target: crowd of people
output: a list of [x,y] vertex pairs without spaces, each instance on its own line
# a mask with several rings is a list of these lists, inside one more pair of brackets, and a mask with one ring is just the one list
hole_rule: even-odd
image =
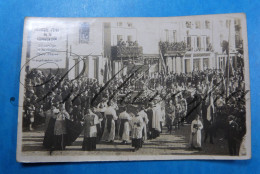
[[159,44],[160,48],[162,51],[162,53],[164,53],[168,51],[196,51],[194,52],[199,51],[210,51],[214,52],[213,47],[211,43],[207,43],[207,44],[206,48],[201,48],[203,47],[199,46],[196,48],[191,47],[191,44],[187,44],[184,42],[167,42],[169,41],[163,42],[161,41]]
[[168,41],[164,42],[160,41],[159,44],[159,46],[163,53],[165,53],[167,51],[186,51],[186,49],[187,47],[185,42],[166,42]]
[[[84,129],[84,140],[82,144],[82,150],[96,150],[96,143],[104,141],[113,143],[115,139],[120,139],[123,144],[128,144],[132,139],[132,145],[135,151],[142,147],[143,143],[149,139],[153,139],[159,137],[164,125],[170,134],[175,130],[181,129],[182,125],[186,123],[191,124],[191,134],[190,143],[191,147],[201,149],[201,131],[203,128],[205,144],[209,136],[210,143],[214,144],[214,139],[217,135],[219,130],[225,130],[229,146],[230,155],[238,155],[238,147],[246,131],[245,122],[245,89],[243,75],[241,71],[233,71],[228,80],[225,73],[220,70],[209,70],[178,74],[172,73],[157,73],[152,76],[143,75],[142,73],[112,79],[110,82],[102,86],[98,83],[96,79],[90,79],[83,76],[73,80],[70,80],[60,74],[54,75],[52,73],[36,70],[26,74],[26,87],[24,105],[24,112],[23,127],[32,130],[39,125],[45,123],[45,130],[44,147],[52,149],[65,149],[65,145],[71,145]],[[137,85],[139,90],[135,91]],[[71,130],[72,126],[76,131]]]
[[[205,144],[209,137],[210,144],[214,144],[214,139],[221,130],[227,134],[225,136],[228,141],[230,155],[238,155],[238,149],[241,142],[246,131],[245,108],[245,96],[246,94],[243,73],[240,69],[231,71],[228,78],[226,73],[221,70],[208,70],[182,74],[158,74],[150,80],[152,87],[159,83],[163,84],[164,88],[157,85],[156,89],[161,90],[160,94],[167,94],[163,96],[169,104],[166,104],[166,125],[170,125],[167,130],[171,131],[171,125],[173,125],[177,128],[184,122],[191,123],[191,146],[200,149],[202,144],[197,142],[194,146],[194,136],[201,140],[201,129],[204,129],[204,142]],[[196,126],[194,128],[194,121],[196,122]]]
[[138,46],[138,42],[136,41],[134,41],[134,42],[130,40],[128,41],[123,41],[123,39],[120,39],[117,44],[117,46],[128,46],[126,47],[130,46],[134,46],[137,47]]

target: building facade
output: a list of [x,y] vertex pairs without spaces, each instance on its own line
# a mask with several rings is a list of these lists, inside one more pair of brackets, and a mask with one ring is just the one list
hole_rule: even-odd
[[[233,67],[236,68],[236,41],[239,40],[235,38],[236,32],[235,24],[239,20],[232,18],[221,19],[217,18],[213,19],[208,18],[194,17],[193,21],[182,19],[182,20],[170,23],[164,23],[161,27],[161,42],[168,45],[164,52],[163,56],[165,60],[168,72],[181,73],[188,73],[194,71],[200,71],[208,69],[220,69],[224,70],[226,62],[228,55],[228,51],[224,50],[225,46],[224,43],[228,43],[229,48],[225,48],[229,50],[230,61]],[[178,44],[174,43],[181,43],[181,42],[185,43],[186,47],[185,49],[178,48]]]
[[[104,83],[115,74],[119,77],[127,75],[129,67],[133,65],[146,65],[150,67],[149,74],[162,71],[169,73],[187,73],[209,69],[220,69],[224,70],[228,57],[230,57],[230,63],[234,69],[237,65],[237,49],[243,44],[241,36],[242,30],[240,20],[229,16],[220,18],[212,18],[209,16],[196,16],[187,18],[184,17],[180,18],[122,18],[108,19],[104,18],[98,19],[84,19],[61,22],[62,33],[57,31],[57,37],[61,40],[55,45],[62,45],[63,54],[57,55],[58,58],[60,56],[67,61],[61,65],[64,70],[69,71],[68,78],[73,79],[80,75],[97,80],[100,84]],[[32,53],[28,57],[33,57]],[[58,37],[59,33],[62,37]],[[34,49],[32,44],[31,49]],[[33,38],[33,36],[27,36]]]

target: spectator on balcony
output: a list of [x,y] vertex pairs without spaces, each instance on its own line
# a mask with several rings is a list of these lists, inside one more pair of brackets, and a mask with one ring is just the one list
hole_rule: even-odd
[[207,46],[206,52],[207,51],[213,51],[212,45],[209,43]]
[[122,41],[121,44],[121,46],[126,46],[126,42],[124,41]]
[[129,43],[129,46],[134,46],[133,42],[131,41],[127,42]]
[[133,46],[139,47],[138,46],[138,42],[136,41],[134,41]]
[[122,40],[124,39],[120,39],[118,42],[117,46],[124,46],[125,44],[126,43]]

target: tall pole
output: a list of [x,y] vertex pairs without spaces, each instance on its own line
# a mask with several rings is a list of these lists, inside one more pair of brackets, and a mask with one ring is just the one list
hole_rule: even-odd
[[[123,67],[123,61],[121,56],[121,68],[120,69],[124,68]],[[123,75],[124,71],[121,71],[121,78],[122,78],[124,74]]]
[[[68,35],[67,33],[66,40],[66,71],[70,70],[69,69],[69,65],[68,52]],[[68,78],[68,75],[67,76]],[[76,75],[75,76],[76,78]]]
[[229,77],[230,69],[229,71],[230,63],[230,39],[231,41],[230,36],[231,38],[230,30],[231,20],[229,20],[229,30],[228,45],[228,52],[227,67],[228,65],[227,70],[227,76],[226,91],[226,99],[229,95]]

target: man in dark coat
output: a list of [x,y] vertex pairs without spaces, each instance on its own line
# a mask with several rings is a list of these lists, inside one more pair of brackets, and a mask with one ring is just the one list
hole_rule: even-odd
[[211,105],[209,105],[206,110],[205,117],[203,117],[204,127],[204,131],[205,135],[204,139],[204,143],[206,143],[208,136],[209,134],[210,139],[210,143],[213,144],[214,127],[213,122],[213,109]]
[[228,129],[227,134],[229,150],[230,155],[233,156],[237,155],[237,143],[238,129],[239,127],[235,120],[235,117],[233,115],[229,115],[231,116],[228,116]]

